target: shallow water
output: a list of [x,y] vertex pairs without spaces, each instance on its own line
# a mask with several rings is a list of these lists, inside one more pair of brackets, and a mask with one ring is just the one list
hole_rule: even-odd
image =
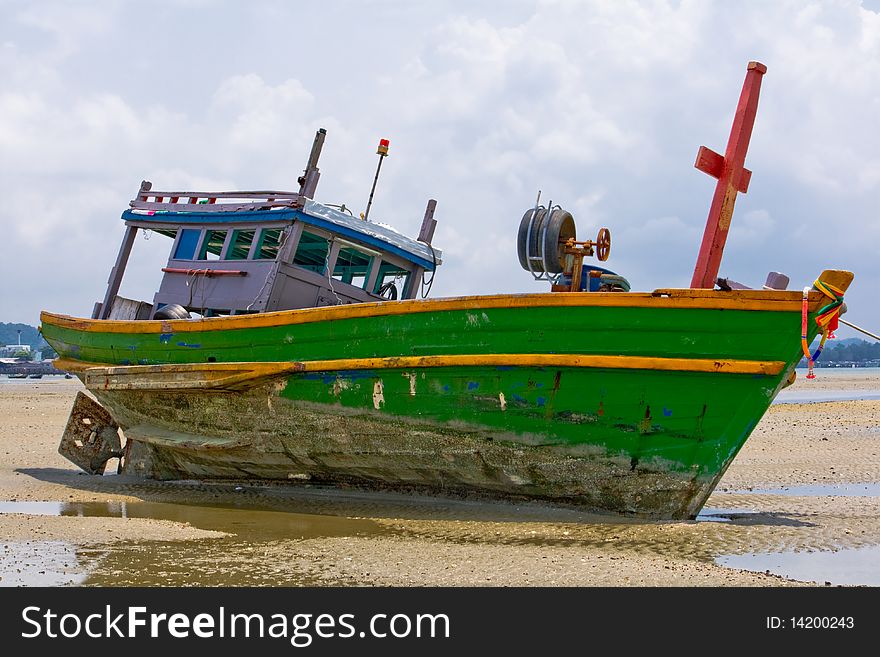
[[845,497],[875,497],[880,496],[880,482],[868,482],[866,483],[822,484],[793,485],[776,488],[754,488],[745,490],[723,491],[739,494],[755,494],[812,497],[838,496]]
[[726,508],[704,507],[696,517],[696,522],[730,522],[750,516],[757,516],[758,512],[749,510],[730,508]]
[[[117,501],[107,502],[0,501],[0,514],[118,518],[145,518],[183,523],[200,529],[224,532],[227,537],[191,540],[141,540],[108,546],[65,551],[33,550],[28,560],[0,555],[0,571],[14,567],[18,585],[164,586],[169,585],[227,586],[311,586],[325,583],[319,570],[297,561],[297,545],[302,540],[328,538],[359,538],[396,533],[373,519],[406,518],[454,524],[458,521],[497,522],[545,521],[594,523],[607,528],[639,522],[535,504],[514,504],[413,496],[391,493],[374,493],[328,489],[246,486],[192,482],[133,482],[124,477],[82,477],[76,478],[84,483],[95,480],[110,487],[117,481],[133,493],[141,485],[155,493],[159,491],[168,502]],[[40,573],[73,571],[76,577],[47,580]],[[287,557],[273,561],[264,555],[280,551]]]
[[802,581],[815,582],[819,584],[880,586],[880,546],[866,547],[813,552],[754,553],[739,555],[727,555],[716,558],[716,563],[723,566],[758,572],[769,572],[785,577]]
[[0,586],[8,587],[27,586],[56,586],[75,585],[83,583],[88,575],[87,568],[78,560],[75,546],[62,541],[5,542],[0,549]]
[[307,585],[316,583],[305,576],[288,575],[280,581],[266,581],[266,573],[242,567],[240,562],[256,545],[282,541],[348,536],[364,536],[381,532],[381,528],[372,520],[331,515],[306,514],[262,509],[149,502],[58,502],[0,501],[0,513],[57,516],[121,518],[147,518],[187,524],[197,528],[222,532],[231,535],[225,539],[178,541],[141,541],[124,545],[122,549],[76,549],[63,543],[33,542],[22,544],[10,543],[0,557],[0,584],[26,586],[57,586],[82,584],[143,586],[196,584],[201,585]]
[[779,393],[773,403],[778,404],[793,404],[826,402],[845,401],[876,400],[880,399],[880,390],[809,390],[798,389],[794,390],[784,390]]
[[304,514],[258,509],[244,509],[231,506],[203,506],[183,504],[146,502],[58,502],[2,501],[0,505],[0,513],[15,513],[46,516],[145,518],[171,521],[186,524],[201,529],[225,532],[253,541],[267,541],[285,539],[298,539],[371,534],[381,531],[372,520],[329,515]]

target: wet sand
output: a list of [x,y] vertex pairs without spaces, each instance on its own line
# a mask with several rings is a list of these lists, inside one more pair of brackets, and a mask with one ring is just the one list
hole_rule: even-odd
[[[880,482],[880,399],[772,406],[708,502],[702,521],[670,523],[635,522],[537,505],[447,500],[302,487],[244,486],[179,482],[152,482],[117,476],[94,477],[81,473],[55,451],[75,395],[82,387],[77,380],[45,379],[0,383],[0,585],[323,585],[388,586],[797,586],[805,583],[774,574],[728,568],[715,563],[719,556],[763,552],[846,550],[880,545],[880,496],[833,493],[832,485]],[[862,372],[825,374],[818,369],[818,380],[807,382],[801,376],[791,389],[880,390],[880,374]],[[779,486],[813,486],[804,494],[780,494]]]

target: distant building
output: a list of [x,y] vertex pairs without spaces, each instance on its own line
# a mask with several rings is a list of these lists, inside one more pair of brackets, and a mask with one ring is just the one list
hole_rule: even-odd
[[26,344],[16,344],[14,345],[7,345],[0,348],[0,357],[4,357],[11,358],[20,353],[30,354],[32,350],[30,345]]
[[18,344],[0,347],[0,357],[12,357],[22,353],[30,355],[31,351],[31,346],[28,344],[21,344],[21,330],[18,330]]

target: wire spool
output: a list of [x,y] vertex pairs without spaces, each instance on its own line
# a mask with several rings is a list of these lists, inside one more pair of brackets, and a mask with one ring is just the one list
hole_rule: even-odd
[[152,319],[164,320],[183,319],[190,319],[191,317],[190,313],[182,306],[178,304],[168,304],[157,310]]
[[520,264],[527,271],[555,274],[563,271],[563,261],[562,246],[568,239],[576,237],[576,226],[572,215],[558,206],[550,209],[540,206],[528,210],[523,216],[519,227],[517,241],[517,251]]

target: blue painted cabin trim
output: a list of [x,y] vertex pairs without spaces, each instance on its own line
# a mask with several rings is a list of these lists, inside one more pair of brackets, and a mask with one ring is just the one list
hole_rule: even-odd
[[[390,253],[429,271],[435,270],[435,263],[412,253],[404,248],[377,237],[335,222],[317,217],[299,210],[254,210],[231,212],[158,212],[151,214],[136,213],[131,210],[125,210],[120,217],[127,222],[150,223],[170,225],[219,224],[231,225],[250,222],[264,224],[279,222],[291,223],[296,220],[359,242],[377,250]],[[381,227],[374,224],[367,224],[371,229],[379,231]],[[396,239],[410,239],[395,233]],[[428,246],[419,243],[420,247]]]

